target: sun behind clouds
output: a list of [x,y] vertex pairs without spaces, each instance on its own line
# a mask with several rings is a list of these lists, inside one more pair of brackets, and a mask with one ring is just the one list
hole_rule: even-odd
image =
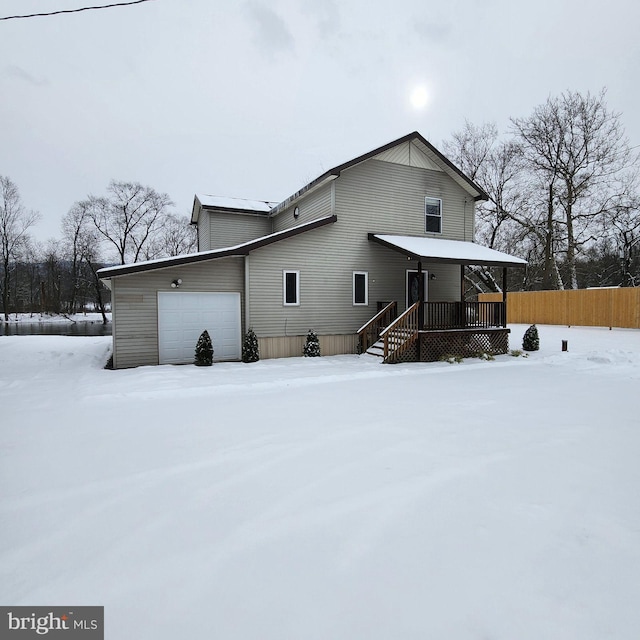
[[414,109],[419,110],[425,108],[429,101],[429,95],[427,90],[424,85],[418,85],[413,88],[410,95],[410,103]]

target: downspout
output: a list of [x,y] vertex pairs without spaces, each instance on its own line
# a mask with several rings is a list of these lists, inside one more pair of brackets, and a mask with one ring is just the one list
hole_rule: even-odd
[[[422,268],[422,261],[418,260],[418,301],[419,305],[418,310],[418,332],[424,328],[424,293],[425,287],[424,276]],[[421,362],[421,343],[420,334],[418,334],[417,348],[418,356],[418,362]]]
[[335,181],[334,179],[331,183],[331,215],[335,215],[336,201],[335,185]]
[[503,311],[504,315],[503,320],[503,327],[507,327],[507,268],[503,267],[502,281],[503,301]]
[[251,328],[250,297],[250,255],[248,254],[244,256],[244,325],[244,330],[243,334],[247,332]]
[[466,227],[467,221],[467,200],[466,196],[464,200],[463,217],[463,241],[467,241],[466,229],[468,228]]
[[112,324],[112,346],[113,368],[118,369],[117,360],[116,335],[116,284],[117,278],[111,278],[108,285],[107,285],[111,292],[111,302]]

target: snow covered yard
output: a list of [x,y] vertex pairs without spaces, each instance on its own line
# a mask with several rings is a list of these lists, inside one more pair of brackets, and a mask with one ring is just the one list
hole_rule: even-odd
[[[373,639],[526,640],[637,638],[640,627],[640,331],[541,326],[541,350],[525,358],[502,356],[495,360],[385,366],[370,355],[221,364],[209,368],[161,366],[121,371],[102,370],[111,338],[16,336],[0,338],[0,603],[11,605],[104,605],[107,639],[199,638],[281,640]],[[512,326],[511,346],[518,349],[526,326]],[[569,353],[561,353],[561,339],[569,340]]]

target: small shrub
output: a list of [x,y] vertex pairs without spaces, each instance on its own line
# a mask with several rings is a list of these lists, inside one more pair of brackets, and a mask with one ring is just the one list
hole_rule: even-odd
[[525,359],[529,355],[525,353],[521,350],[512,350],[508,353],[513,357],[524,357]]
[[535,351],[539,350],[539,336],[537,328],[535,324],[532,324],[526,331],[523,337],[523,351]]
[[258,339],[255,333],[252,329],[249,329],[244,337],[242,349],[242,361],[245,363],[249,363],[256,362],[260,360]]
[[214,349],[213,348],[212,342],[207,330],[204,330],[198,340],[195,350],[195,364],[198,366],[211,366],[213,362]]
[[471,353],[469,353],[468,357],[477,358],[487,361],[491,361],[495,360],[495,357],[491,354],[481,350],[478,350]]
[[314,331],[310,330],[309,331],[306,338],[306,342],[303,351],[303,355],[306,357],[317,357],[321,356],[319,339],[317,335]]
[[461,356],[454,355],[448,354],[443,354],[439,359],[440,362],[446,362],[450,364],[461,363],[463,359]]

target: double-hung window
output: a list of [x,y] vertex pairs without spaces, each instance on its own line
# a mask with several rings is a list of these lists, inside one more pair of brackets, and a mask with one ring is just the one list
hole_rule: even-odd
[[356,306],[360,305],[364,306],[368,305],[368,272],[360,271],[353,271],[353,305]]
[[442,233],[442,200],[438,198],[426,197],[425,200],[425,231],[428,233]]
[[300,306],[300,271],[284,270],[283,273],[283,304],[286,306]]

